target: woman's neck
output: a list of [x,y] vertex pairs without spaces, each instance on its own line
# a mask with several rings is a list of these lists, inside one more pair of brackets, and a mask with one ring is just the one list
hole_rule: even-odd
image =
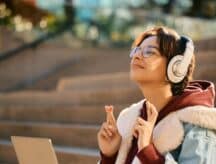
[[160,112],[165,105],[171,100],[173,96],[171,90],[171,86],[168,84],[161,85],[159,84],[139,84],[139,86],[142,92],[144,97],[151,103],[155,106],[158,112]]

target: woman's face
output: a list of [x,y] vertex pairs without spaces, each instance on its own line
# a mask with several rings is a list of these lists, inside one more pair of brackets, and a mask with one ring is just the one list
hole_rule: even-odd
[[[140,46],[140,51],[137,52],[133,54],[130,65],[130,78],[137,83],[142,84],[148,84],[146,83],[153,84],[164,84],[166,77],[166,65],[167,61],[166,57],[162,56],[159,51],[159,46],[157,42],[157,37],[155,36],[151,36],[143,40],[143,41]],[[143,54],[145,55],[143,56],[140,52],[141,50]],[[147,57],[143,57],[146,55]]]

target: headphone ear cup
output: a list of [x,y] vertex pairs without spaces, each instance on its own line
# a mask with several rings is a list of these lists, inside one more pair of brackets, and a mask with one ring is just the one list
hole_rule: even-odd
[[181,55],[176,55],[178,56],[174,56],[169,62],[167,69],[167,76],[169,81],[173,83],[177,83],[181,82],[184,78],[186,74],[186,71],[184,74],[180,75],[178,72],[178,67],[181,62],[182,62],[183,58],[183,56]]

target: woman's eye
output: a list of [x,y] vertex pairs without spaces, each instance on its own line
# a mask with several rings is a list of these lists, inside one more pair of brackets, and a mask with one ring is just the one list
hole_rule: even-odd
[[151,51],[147,51],[144,53],[149,54],[155,54],[155,52]]

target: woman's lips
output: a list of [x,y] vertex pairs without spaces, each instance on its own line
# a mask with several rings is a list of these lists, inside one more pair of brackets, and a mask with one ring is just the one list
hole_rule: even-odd
[[144,66],[141,65],[136,63],[132,63],[133,68],[134,67],[137,67],[143,69],[144,69]]

